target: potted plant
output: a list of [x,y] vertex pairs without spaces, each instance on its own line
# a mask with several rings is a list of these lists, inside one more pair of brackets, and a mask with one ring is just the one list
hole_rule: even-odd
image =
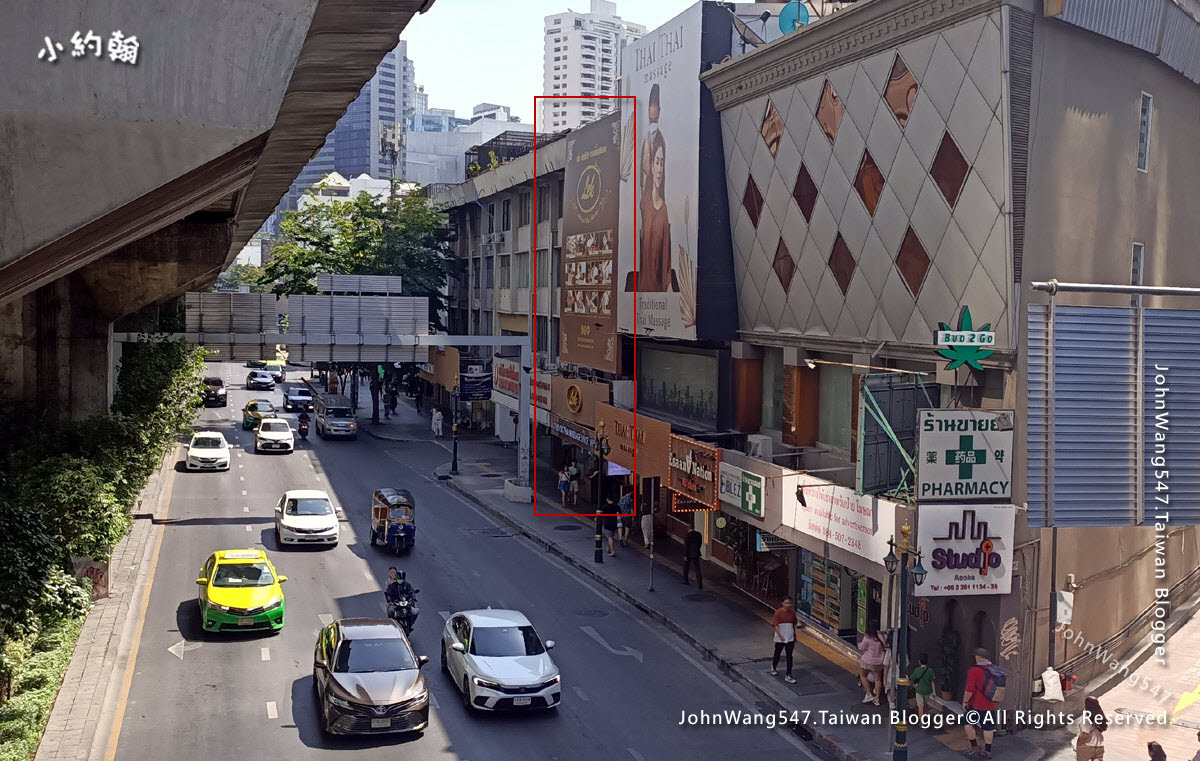
[[952,692],[961,654],[961,637],[958,632],[951,630],[945,630],[941,638],[941,650],[935,675],[940,691],[941,699],[946,700],[952,700]]

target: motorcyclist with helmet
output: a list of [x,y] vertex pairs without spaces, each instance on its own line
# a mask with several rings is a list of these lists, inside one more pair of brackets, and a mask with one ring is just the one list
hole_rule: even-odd
[[389,568],[389,582],[385,590],[385,598],[389,617],[399,620],[405,630],[410,632],[419,613],[419,608],[416,604],[415,596],[418,590],[407,582],[405,572],[399,571],[394,566]]
[[307,412],[302,410],[298,417],[298,431],[302,439],[306,439],[309,431],[310,418]]

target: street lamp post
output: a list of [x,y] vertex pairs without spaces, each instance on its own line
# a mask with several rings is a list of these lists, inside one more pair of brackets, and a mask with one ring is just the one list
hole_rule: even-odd
[[[907,706],[909,681],[907,675],[908,593],[908,576],[910,568],[915,585],[920,587],[927,573],[919,560],[923,555],[920,548],[910,545],[911,528],[906,520],[901,529],[902,541],[898,548],[893,538],[889,539],[889,552],[883,561],[890,575],[899,570],[900,603],[899,630],[896,647],[897,655],[897,694],[898,720],[895,726],[894,744],[892,756],[893,761],[908,761],[907,734]],[[899,558],[895,555],[899,549]]]
[[649,591],[655,591],[654,580],[655,563],[654,558],[654,516],[657,506],[657,481],[651,481],[654,485],[652,492],[645,495],[646,507],[651,517],[649,522],[650,526],[649,536],[647,538],[650,566],[650,576]]
[[454,388],[452,395],[452,461],[450,475],[459,476],[458,463],[458,441],[457,437],[459,413],[459,376],[456,372]]
[[594,563],[604,563],[603,556],[602,512],[604,501],[604,486],[605,458],[611,450],[604,432],[606,423],[602,420],[597,425],[597,443],[600,456],[599,461],[597,492],[597,500],[595,524],[595,540]]

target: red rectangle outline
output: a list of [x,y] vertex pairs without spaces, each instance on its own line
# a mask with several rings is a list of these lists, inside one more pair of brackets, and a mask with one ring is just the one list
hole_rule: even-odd
[[[630,99],[634,100],[633,143],[634,156],[632,173],[634,180],[634,203],[631,211],[634,215],[633,255],[634,291],[633,376],[635,383],[633,388],[634,400],[633,448],[634,466],[632,473],[634,480],[633,491],[635,500],[634,515],[637,509],[636,498],[639,486],[637,460],[637,307],[638,281],[637,256],[637,182],[636,95],[583,95],[573,96],[557,95],[553,96],[534,96],[533,131],[534,135],[533,156],[533,192],[531,205],[533,262],[531,307],[533,316],[532,349],[534,356],[531,395],[536,400],[537,365],[536,356],[538,318],[536,277],[537,269],[537,225],[538,221],[537,206],[537,136],[538,100],[589,99]],[[532,447],[530,468],[532,472],[531,485],[535,517],[619,517],[621,513],[538,513],[537,508],[537,404],[531,403],[531,427]],[[621,254],[619,234],[621,212],[618,208],[618,237],[617,260]],[[553,305],[548,314],[548,324],[552,317]],[[614,261],[614,276],[619,271]],[[552,255],[554,246],[549,246]],[[619,323],[615,331],[619,334]],[[618,192],[618,206],[621,200]],[[565,192],[563,209],[565,213]],[[599,477],[604,478],[604,474],[600,472]]]

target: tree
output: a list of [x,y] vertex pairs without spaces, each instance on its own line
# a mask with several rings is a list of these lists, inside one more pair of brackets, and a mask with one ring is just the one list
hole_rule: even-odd
[[440,316],[446,305],[445,287],[449,278],[459,275],[460,264],[449,248],[451,234],[446,223],[446,215],[434,210],[427,199],[413,194],[382,199],[363,193],[353,200],[307,204],[301,211],[285,213],[281,228],[283,243],[275,248],[272,258],[263,268],[262,282],[273,292],[281,294],[314,294],[316,275],[323,273],[401,276],[405,295],[427,297],[430,302],[431,327],[444,331]]
[[235,263],[224,272],[223,282],[228,286],[240,286],[245,285],[250,287],[251,292],[261,292],[262,288],[260,284],[263,274],[263,270],[253,265],[241,263]]

